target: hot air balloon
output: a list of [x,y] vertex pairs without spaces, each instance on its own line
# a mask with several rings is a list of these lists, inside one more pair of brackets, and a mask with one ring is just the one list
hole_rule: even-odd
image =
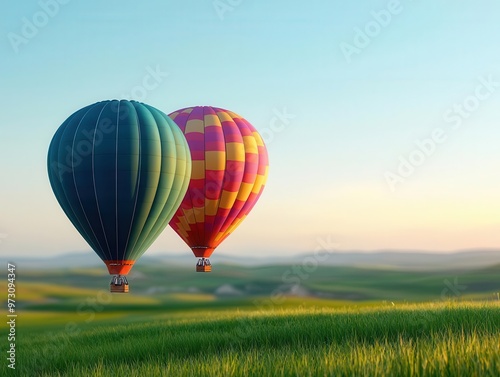
[[262,193],[268,174],[268,157],[266,148],[260,135],[250,123],[238,114],[219,108],[207,106],[198,106],[178,110],[168,115],[178,124],[184,134],[190,147],[192,163],[192,173],[188,190],[179,208],[169,224],[191,249],[196,257],[200,258],[196,267],[196,272],[211,272],[210,255],[234,230],[245,218],[254,206]]
[[191,172],[190,152],[184,136],[177,125],[165,114],[153,107],[136,101],[115,100],[99,102],[80,109],[69,117],[57,130],[51,142],[48,153],[48,173],[51,186],[60,205],[69,219],[90,246],[105,263],[112,278],[109,289],[113,292],[128,292],[128,282],[126,276],[136,261],[148,248],[165,228],[179,206],[187,190]]

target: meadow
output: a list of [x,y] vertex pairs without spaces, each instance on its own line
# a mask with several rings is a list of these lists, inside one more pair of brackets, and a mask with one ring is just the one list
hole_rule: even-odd
[[16,372],[2,368],[5,375],[34,376],[350,376],[500,376],[500,304],[495,293],[500,289],[499,266],[479,270],[427,272],[333,267],[320,268],[293,288],[281,280],[288,266],[248,267],[221,266],[213,274],[197,274],[189,269],[148,266],[137,269],[137,275],[131,278],[131,294],[108,294],[107,277],[98,269],[24,271],[18,283],[19,305]]

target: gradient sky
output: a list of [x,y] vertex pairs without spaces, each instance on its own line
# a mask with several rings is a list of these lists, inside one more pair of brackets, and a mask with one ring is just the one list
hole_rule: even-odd
[[[248,218],[219,249],[220,253],[276,255],[312,250],[327,238],[343,250],[416,249],[444,251],[476,247],[500,247],[500,50],[498,46],[500,3],[494,0],[470,1],[393,0],[389,1],[320,1],[304,2],[249,0],[128,1],[66,0],[55,9],[54,0],[3,2],[0,31],[0,147],[0,252],[12,255],[42,256],[90,249],[57,206],[46,173],[46,153],[52,136],[63,121],[76,110],[97,101],[114,98],[139,99],[168,113],[182,107],[210,104],[240,113],[264,135],[270,156],[270,175],[264,194]],[[169,227],[148,252],[190,252]],[[429,155],[419,152],[416,142],[438,135],[433,147],[428,141]],[[151,70],[158,72],[150,90],[139,88]],[[418,164],[413,169],[400,159]]]

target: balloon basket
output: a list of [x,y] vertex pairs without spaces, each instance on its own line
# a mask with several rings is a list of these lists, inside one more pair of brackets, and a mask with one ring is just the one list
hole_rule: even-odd
[[211,272],[212,270],[211,266],[198,266],[197,264],[196,268],[196,272]]
[[196,267],[196,272],[211,272],[212,270],[211,264],[209,260],[210,259],[202,258],[200,259],[199,259],[197,264]]
[[110,284],[110,292],[113,293],[128,293],[129,291],[129,285],[127,280],[125,276],[117,275],[118,276],[113,276],[111,281]]

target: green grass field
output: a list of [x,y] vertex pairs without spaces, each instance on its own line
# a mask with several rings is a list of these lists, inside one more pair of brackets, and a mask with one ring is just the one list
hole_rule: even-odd
[[28,376],[228,376],[346,376],[359,375],[376,376],[397,375],[422,376],[500,376],[500,305],[496,303],[450,303],[329,307],[320,306],[321,302],[311,302],[309,307],[295,308],[297,301],[266,311],[227,309],[216,311],[157,312],[113,315],[101,311],[92,321],[76,323],[71,315],[59,315],[56,321],[49,323],[42,317],[27,318],[19,338],[18,374]]
[[[196,274],[191,271],[172,271],[163,287],[176,289],[161,290],[161,269],[149,268],[142,271],[146,278],[132,280],[132,294],[107,294],[107,277],[94,270],[25,272],[18,282],[19,315],[17,326],[17,356],[15,373],[5,367],[0,375],[41,376],[339,376],[500,376],[500,302],[496,299],[494,287],[500,287],[496,266],[489,270],[431,273],[330,268],[321,269],[302,283],[309,293],[305,295],[276,294],[280,273],[285,267],[274,266],[269,268],[227,269],[211,274]],[[218,296],[215,288],[228,282],[245,294],[227,297]],[[344,292],[338,298],[325,298],[323,292]],[[146,293],[151,285],[159,287],[154,293]],[[460,285],[453,286],[456,276]]]

